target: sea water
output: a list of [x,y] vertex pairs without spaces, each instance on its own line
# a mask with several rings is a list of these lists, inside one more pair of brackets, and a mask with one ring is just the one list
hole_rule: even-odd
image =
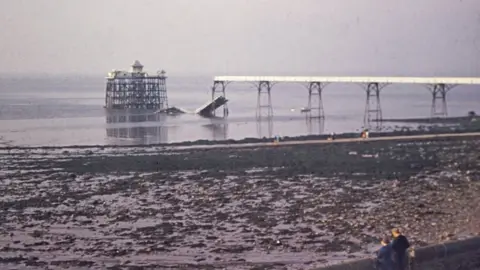
[[[151,112],[114,112],[104,109],[105,93],[105,76],[48,75],[44,76],[0,75],[0,145],[25,146],[58,145],[149,144],[200,140],[198,139],[217,140],[283,136],[297,136],[311,134],[323,134],[349,132],[358,132],[363,126],[366,94],[361,86],[354,84],[330,84],[323,91],[322,98],[326,117],[324,121],[317,120],[307,121],[305,116],[300,112],[302,107],[307,107],[308,95],[306,85],[295,83],[274,84],[271,92],[274,115],[273,121],[257,121],[255,115],[257,104],[257,90],[253,84],[243,83],[235,83],[227,85],[227,92],[229,115],[228,119],[211,119],[189,114],[173,116],[158,115]],[[432,97],[426,87],[419,85],[390,85],[381,91],[381,101],[384,118],[398,118],[429,117]],[[213,76],[172,76],[167,79],[168,99],[169,105],[193,111],[211,99],[211,91]],[[480,109],[480,88],[473,86],[459,86],[448,93],[448,108],[450,116],[462,116],[471,110]],[[383,130],[394,129],[397,124],[383,126]]]

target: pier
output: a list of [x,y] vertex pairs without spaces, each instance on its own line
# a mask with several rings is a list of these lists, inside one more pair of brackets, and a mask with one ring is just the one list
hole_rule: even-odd
[[160,71],[154,75],[149,75],[147,72],[143,71],[143,66],[139,61],[135,61],[131,68],[131,72],[125,71],[114,70],[108,74],[107,79],[105,99],[105,107],[108,109],[159,109],[159,110],[168,108],[168,103],[165,71]]
[[[271,99],[272,89],[275,84],[280,83],[296,83],[304,85],[308,93],[307,107],[303,110],[309,118],[316,118],[325,119],[322,97],[322,93],[326,86],[333,83],[351,83],[359,85],[366,92],[364,119],[364,124],[374,121],[382,121],[383,117],[382,112],[380,94],[383,89],[389,85],[394,84],[410,84],[421,85],[430,91],[432,95],[431,117],[448,117],[447,102],[447,93],[455,87],[459,85],[480,85],[480,78],[472,77],[337,77],[331,76],[327,77],[305,76],[215,76],[212,88],[212,101],[221,96],[226,97],[226,89],[228,84],[236,82],[249,83],[253,83],[257,90],[257,103],[256,114],[257,118],[269,118],[273,117],[273,105]],[[223,117],[228,116],[228,110],[225,104],[224,109]],[[212,114],[216,115],[214,109]]]

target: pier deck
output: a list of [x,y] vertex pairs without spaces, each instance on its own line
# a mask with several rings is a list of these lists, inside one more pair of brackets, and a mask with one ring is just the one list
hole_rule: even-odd
[[234,82],[245,82],[255,84],[258,91],[257,112],[256,111],[257,118],[261,118],[265,117],[270,118],[273,116],[273,108],[271,100],[271,90],[274,84],[279,83],[300,83],[305,85],[308,90],[308,99],[306,109],[307,117],[325,119],[322,97],[322,91],[328,85],[334,83],[352,83],[360,85],[366,91],[366,101],[364,117],[364,125],[368,126],[370,122],[377,122],[382,121],[383,117],[380,102],[380,93],[383,88],[391,84],[418,84],[427,88],[432,94],[431,117],[444,117],[448,116],[447,107],[447,93],[457,85],[480,85],[480,78],[476,77],[381,77],[359,76],[215,76],[212,91],[212,101],[216,95],[225,96],[227,85]]
[[368,83],[393,84],[426,84],[424,85],[443,84],[451,85],[460,84],[473,84],[480,85],[480,78],[472,77],[362,77],[357,76],[349,77],[325,76],[215,76],[213,81],[234,82],[258,82],[262,81],[275,82],[287,82],[310,83],[314,82],[329,83],[361,83],[359,84]]

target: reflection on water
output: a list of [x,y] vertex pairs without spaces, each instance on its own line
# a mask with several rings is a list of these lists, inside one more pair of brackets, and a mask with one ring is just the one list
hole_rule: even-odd
[[[274,122],[275,122],[273,118],[257,118],[256,122],[257,128],[257,138],[272,138],[276,135],[274,131]],[[325,120],[320,118],[305,118],[305,120],[300,120],[302,119],[297,120],[305,123],[308,136],[309,135],[320,135],[324,133]],[[305,130],[303,125],[298,126],[299,129]],[[280,119],[276,119],[277,123],[283,121]],[[280,132],[284,133],[284,130],[280,130]],[[284,122],[281,123],[284,124]]]
[[214,118],[210,119],[210,124],[204,125],[202,126],[210,130],[212,135],[211,139],[214,140],[226,140],[229,138],[228,135],[228,123],[226,119],[222,118]]
[[308,135],[320,135],[324,133],[325,120],[321,118],[312,118],[308,117],[307,119],[306,117],[307,131]]
[[265,118],[257,118],[256,125],[257,123],[257,134],[258,138],[272,138],[273,136],[273,119],[269,117]]
[[168,129],[165,125],[164,127],[166,115],[158,114],[151,111],[143,111],[135,110],[137,111],[106,110],[106,121],[107,125],[106,132],[108,138],[116,140],[120,143],[127,141],[128,142],[136,144],[145,144],[168,143]]
[[[157,114],[151,111],[134,111],[106,110],[106,133],[109,140],[109,144],[150,144],[167,143],[183,141],[210,140],[224,140],[233,139],[237,140],[249,137],[256,128],[257,134],[253,137],[262,138],[273,138],[277,135],[292,136],[307,135],[320,135],[325,133],[325,120],[320,118],[301,118],[284,117],[252,119],[204,118],[202,117],[189,115],[180,115],[176,117],[161,114]],[[381,127],[381,122],[372,124],[370,128],[373,131]]]

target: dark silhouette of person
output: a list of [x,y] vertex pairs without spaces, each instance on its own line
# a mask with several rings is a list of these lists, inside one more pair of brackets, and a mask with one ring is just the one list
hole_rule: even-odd
[[406,252],[407,250],[410,246],[409,242],[407,239],[401,232],[398,228],[393,228],[392,231],[393,240],[391,244],[394,252],[395,254],[394,259],[395,257],[395,263],[397,267],[398,270],[404,270],[406,267]]

